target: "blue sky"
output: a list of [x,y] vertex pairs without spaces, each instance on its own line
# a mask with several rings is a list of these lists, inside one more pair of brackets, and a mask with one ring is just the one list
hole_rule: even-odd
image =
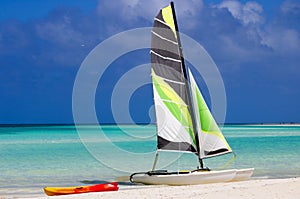
[[[72,123],[72,92],[76,74],[85,58],[93,48],[112,35],[129,29],[152,26],[152,21],[158,10],[170,2],[161,0],[128,0],[116,1],[106,0],[92,1],[66,0],[62,1],[56,0],[43,1],[33,0],[2,0],[0,6],[0,124],[53,123]],[[233,123],[294,122],[300,122],[300,108],[299,104],[300,94],[300,1],[293,0],[257,1],[195,0],[175,1],[180,30],[204,46],[217,65],[224,82],[227,98],[227,105],[226,122]],[[95,96],[97,114],[101,115],[101,122],[112,123],[114,119],[110,109],[110,97],[114,86],[122,74],[139,64],[149,63],[149,50],[140,50],[121,57],[114,62],[101,80],[105,84]],[[148,111],[152,104],[151,86],[147,85],[138,89],[131,98],[129,107],[132,118],[136,122],[150,122]]]

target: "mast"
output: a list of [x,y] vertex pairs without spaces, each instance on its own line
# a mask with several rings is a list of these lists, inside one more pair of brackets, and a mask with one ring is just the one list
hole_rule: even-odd
[[199,136],[197,131],[196,126],[195,115],[194,110],[192,107],[193,105],[191,97],[191,90],[190,85],[188,80],[187,69],[185,65],[185,61],[183,55],[182,48],[179,31],[176,15],[174,4],[173,0],[172,2],[170,2],[171,7],[174,18],[174,22],[177,40],[178,41],[179,53],[181,60],[183,72],[186,83],[186,87],[188,104],[190,108],[191,113],[191,117],[193,126],[193,130],[195,134],[196,142],[197,146],[197,150],[198,154],[197,155],[199,160],[200,168],[201,169],[203,169],[203,162],[200,156]]

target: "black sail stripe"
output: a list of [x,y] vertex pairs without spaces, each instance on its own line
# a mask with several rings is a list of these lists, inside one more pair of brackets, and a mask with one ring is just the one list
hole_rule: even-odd
[[155,22],[156,20],[157,22],[169,27],[170,28],[168,25],[168,24],[161,20],[157,18],[155,18]]
[[167,42],[169,42],[175,45],[178,45],[178,42],[175,42],[170,40],[166,38],[161,35],[158,34],[160,33],[157,33],[152,30],[151,33],[152,31],[153,36],[156,36],[163,40]]
[[[153,30],[157,33],[165,38],[167,38],[167,39],[177,43],[177,40],[175,35],[174,34],[174,33],[168,25],[164,23],[162,23],[156,20],[154,20]],[[161,11],[157,16],[156,18],[162,21],[164,21],[163,17],[162,16]]]
[[[181,63],[170,60],[163,59],[160,57],[152,53],[151,52],[152,68],[157,75],[167,79],[174,80],[172,81],[184,82],[183,76],[181,75],[183,74],[178,71],[181,69]],[[180,92],[176,93],[180,96],[181,96],[181,93]]]
[[204,154],[207,156],[213,155],[221,153],[229,152],[230,151],[226,148],[222,148],[214,151],[204,151]]
[[158,53],[164,56],[171,57],[178,60],[181,60],[178,49],[178,44],[173,43],[165,39],[160,38],[160,37],[155,34],[152,34],[152,41],[155,40],[155,42],[152,42],[151,48],[157,53]]
[[193,146],[186,142],[176,142],[170,141],[159,136],[158,137],[158,148],[161,149],[169,150],[180,151],[188,151],[196,153],[196,149]]
[[153,32],[154,32],[164,38],[173,42],[173,43],[177,43],[177,40],[172,29],[171,30],[168,26],[164,26],[163,24],[158,23],[153,25],[158,25],[153,27]]
[[154,50],[158,50],[156,49],[152,50],[149,52],[152,53],[158,56],[163,59],[177,62],[181,63],[181,59],[178,59],[170,57],[166,57],[163,55],[159,53],[154,51]]
[[157,75],[155,75],[161,78],[163,80],[168,83],[173,83],[183,85],[185,85],[185,82],[174,81],[174,80],[163,78],[165,77],[161,77]]

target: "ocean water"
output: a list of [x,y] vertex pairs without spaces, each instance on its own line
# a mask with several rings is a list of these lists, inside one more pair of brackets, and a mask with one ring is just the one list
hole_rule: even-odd
[[[26,126],[0,127],[0,197],[21,197],[44,196],[43,186],[73,186],[98,183],[109,181],[114,181],[116,177],[127,175],[133,172],[147,171],[152,168],[156,147],[156,127],[152,125],[143,126],[131,125],[105,125],[100,127],[95,125],[86,126],[62,126]],[[232,164],[227,168],[242,168],[255,167],[253,178],[284,178],[300,176],[300,126],[260,125],[225,125],[222,129],[224,135],[237,156]],[[160,152],[156,169],[179,170],[177,169],[195,169],[198,165],[197,157],[193,154]],[[233,155],[230,154],[204,160],[205,165],[212,169],[222,169],[226,163],[232,159]],[[121,185],[121,188],[128,188],[129,185]]]

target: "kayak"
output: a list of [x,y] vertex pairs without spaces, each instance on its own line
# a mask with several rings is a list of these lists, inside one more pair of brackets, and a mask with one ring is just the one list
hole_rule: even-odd
[[49,196],[63,195],[72,194],[77,194],[93,192],[115,191],[119,190],[118,189],[118,183],[116,182],[110,182],[112,183],[100,184],[92,185],[88,186],[84,186],[68,187],[46,187],[44,188],[44,192]]

